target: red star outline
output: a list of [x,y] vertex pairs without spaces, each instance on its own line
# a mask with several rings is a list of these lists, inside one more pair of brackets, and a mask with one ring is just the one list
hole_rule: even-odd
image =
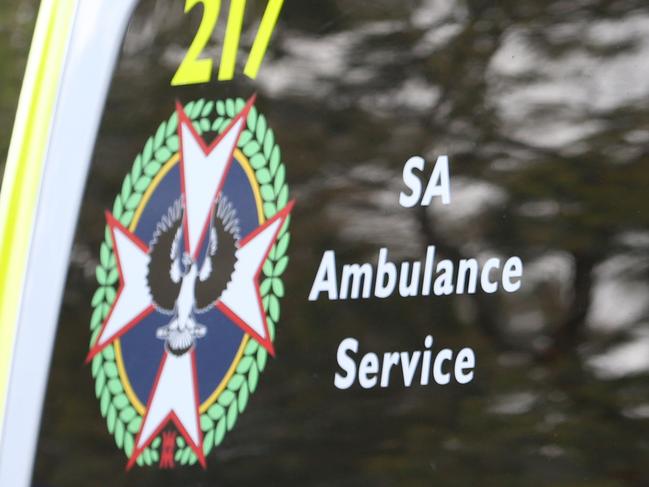
[[[268,246],[253,278],[259,312],[262,318],[266,338],[262,337],[231,309],[217,298],[214,303],[215,308],[219,309],[222,313],[265,348],[271,356],[275,357],[275,350],[269,333],[268,322],[259,287],[259,277],[270,252],[296,201],[292,200],[274,216],[244,237],[238,247],[243,248],[268,227],[281,220]],[[155,310],[152,302],[100,346],[100,340],[126,285],[125,277],[120,260],[119,249],[116,244],[115,229],[117,228],[144,253],[148,254],[150,250],[146,244],[123,225],[107,210],[105,216],[110,229],[117,266],[120,284],[114,300],[98,335],[85,360],[86,364],[109,345],[129,331]],[[135,440],[135,445],[125,469],[130,470],[141,454],[171,420],[196,455],[202,467],[207,468],[203,450],[203,436],[200,424],[198,381],[196,366],[195,348],[191,348],[191,353],[196,411],[198,424],[199,444],[194,444],[187,431],[174,411],[169,412],[156,428],[153,434],[141,447],[137,447],[142,431],[142,425]],[[255,101],[255,94],[248,101],[240,113],[229,123],[227,128],[209,146],[196,131],[181,105],[178,101],[175,108],[178,115],[178,129],[180,161],[181,193],[183,207],[186,208],[186,199],[182,152],[182,123],[187,126],[191,135],[198,143],[206,156],[215,149],[226,133],[240,120],[246,118]],[[197,246],[192,257],[195,261],[203,244],[214,212],[216,200],[222,189],[232,164],[236,142],[221,180],[217,188]],[[156,393],[159,380],[169,352],[165,350],[147,402],[147,410],[142,422],[144,426],[152,400]],[[183,230],[186,248],[189,248],[186,210],[183,216]],[[237,137],[237,141],[245,126],[244,121]]]

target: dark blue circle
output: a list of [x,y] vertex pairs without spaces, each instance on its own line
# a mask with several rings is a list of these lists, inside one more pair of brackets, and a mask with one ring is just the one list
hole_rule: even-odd
[[[196,320],[208,327],[206,336],[196,341],[196,362],[200,404],[208,399],[225,377],[240,348],[244,334],[243,330],[217,309],[213,308],[208,312],[196,315]],[[120,338],[124,369],[134,392],[142,404],[146,405],[164,353],[164,341],[156,338],[156,329],[168,323],[171,317],[154,311]],[[149,244],[157,224],[172,205],[181,196],[180,173],[180,165],[176,163],[163,178],[153,192],[142,213],[134,232],[144,242]],[[227,176],[222,192],[235,206],[240,223],[241,235],[243,237],[259,226],[259,217],[254,193],[249,178],[241,165],[235,158]]]

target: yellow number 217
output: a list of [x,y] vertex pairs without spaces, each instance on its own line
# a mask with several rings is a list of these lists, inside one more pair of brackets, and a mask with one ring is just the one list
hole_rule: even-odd
[[[212,75],[213,62],[211,58],[199,59],[213,32],[218,19],[221,4],[221,0],[186,0],[185,7],[185,14],[199,4],[203,4],[204,10],[200,25],[192,43],[171,82],[171,86],[177,86],[210,82]],[[246,0],[231,0],[230,11],[228,17],[218,76],[218,80],[228,80],[233,78],[237,53],[245,10]],[[261,64],[280,13],[284,0],[269,0],[244,69],[244,74],[253,79],[257,76]]]

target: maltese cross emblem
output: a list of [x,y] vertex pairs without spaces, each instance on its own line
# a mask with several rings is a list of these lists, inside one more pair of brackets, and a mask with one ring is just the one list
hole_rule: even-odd
[[[278,149],[271,130],[263,123],[252,98],[247,101],[206,102],[201,100],[185,107],[177,104],[175,113],[151,141],[162,146],[155,151],[146,147],[135,163],[128,185],[136,196],[120,197],[119,215],[106,211],[109,264],[113,261],[117,289],[104,287],[106,313],[94,337],[86,360],[110,376],[108,364],[116,363],[117,375],[108,382],[123,391],[101,392],[100,400],[108,402],[107,419],[113,406],[124,429],[122,444],[128,457],[127,469],[159,457],[161,468],[173,467],[175,457],[206,466],[205,455],[217,442],[221,418],[229,427],[232,404],[241,413],[253,383],[246,382],[246,396],[233,386],[233,374],[246,375],[239,365],[247,350],[255,359],[266,353],[274,357],[274,323],[267,307],[277,306],[277,296],[268,291],[262,297],[261,280],[273,283],[288,258],[276,254],[288,245],[288,222],[293,205],[283,180],[283,164],[277,162]],[[210,123],[204,114],[214,111],[226,114]],[[220,400],[234,390],[238,393],[225,408]],[[172,456],[176,434],[184,448]],[[205,132],[217,132],[208,145]],[[268,276],[262,275],[265,266],[274,267]],[[166,136],[166,146],[158,143]],[[244,105],[234,114],[233,107]],[[274,170],[275,180],[268,184]],[[269,259],[272,250],[276,259]]]

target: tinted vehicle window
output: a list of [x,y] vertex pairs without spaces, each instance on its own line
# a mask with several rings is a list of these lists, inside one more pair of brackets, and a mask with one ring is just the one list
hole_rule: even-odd
[[[202,57],[215,59],[211,82],[173,87],[171,82],[202,21],[201,7],[184,14],[182,2],[142,1],[130,22],[107,101],[78,226],[51,369],[34,474],[34,485],[56,487],[106,484],[177,486],[272,484],[341,485],[483,485],[606,486],[646,484],[649,422],[649,219],[644,209],[649,185],[648,8],[640,1],[374,2],[354,1],[286,2],[255,80],[242,72],[266,3],[248,2],[233,80],[217,80],[229,5],[226,1]],[[286,181],[296,202],[291,214],[287,264],[275,260],[262,294],[275,331],[274,358],[257,344],[230,399],[202,412],[201,436],[211,443],[204,470],[182,434],[170,422],[140,461],[125,471],[142,423],[137,420],[150,393],[165,341],[156,336],[164,318],[123,335],[121,366],[111,352],[101,351],[101,365],[84,364],[103,303],[114,303],[117,274],[108,252],[105,209],[115,213],[115,195],[123,195],[120,216],[141,206],[141,199],[127,204],[138,183],[149,189],[158,170],[175,155],[173,114],[179,101],[208,145],[256,92],[254,127],[247,128],[257,145],[241,146],[227,184],[249,188],[247,173],[270,187],[246,210],[235,200],[243,235],[282,207],[280,196]],[[196,338],[199,366],[220,381],[233,355],[255,341],[235,326],[228,342],[206,346],[217,325],[208,320],[206,337]],[[134,232],[150,244],[160,215],[149,218],[143,209]],[[179,185],[178,164],[157,185]],[[201,404],[218,388],[199,379]],[[281,149],[282,178],[271,167],[274,147]],[[149,177],[144,168],[133,173],[137,157],[154,163]],[[133,391],[123,390],[125,369]],[[162,205],[172,209],[175,195]]]

